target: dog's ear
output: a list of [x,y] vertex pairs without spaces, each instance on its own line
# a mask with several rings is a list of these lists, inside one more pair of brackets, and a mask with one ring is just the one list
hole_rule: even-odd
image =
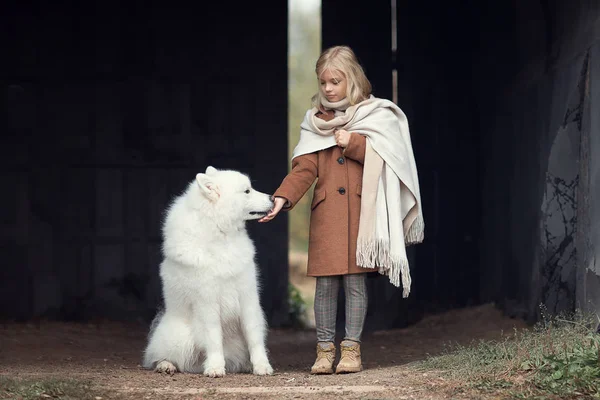
[[208,176],[206,174],[198,173],[196,176],[197,183],[201,190],[201,193],[211,201],[215,202],[219,199],[220,195],[219,189],[217,184]]
[[218,170],[215,168],[211,166],[208,166],[205,172],[207,175],[211,175],[217,172]]

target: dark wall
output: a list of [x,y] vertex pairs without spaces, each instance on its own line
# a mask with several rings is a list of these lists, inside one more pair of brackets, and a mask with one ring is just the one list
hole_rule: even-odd
[[[509,314],[535,320],[542,304],[552,313],[583,307],[597,308],[598,279],[597,250],[593,240],[598,229],[594,221],[597,168],[595,162],[597,128],[593,112],[594,68],[600,6],[595,1],[507,1],[485,2],[466,0],[455,2],[398,0],[394,11],[389,3],[376,2],[366,7],[357,2],[327,1],[323,6],[323,47],[345,43],[354,48],[374,85],[375,96],[391,99],[396,84],[398,104],[408,116],[421,185],[426,231],[425,242],[410,250],[413,291],[407,300],[382,277],[370,279],[370,320],[366,323],[373,328],[406,325],[427,312],[492,301]],[[397,51],[392,50],[392,28],[397,33]],[[397,84],[392,81],[392,70],[397,70]]]
[[[7,33],[1,64],[2,120],[0,158],[3,192],[0,202],[0,245],[4,262],[0,274],[0,317],[21,319],[44,316],[72,319],[150,317],[160,300],[160,229],[165,206],[207,165],[248,173],[259,191],[273,192],[281,176],[272,172],[287,170],[287,2],[273,1],[251,4],[212,3],[210,10],[201,6],[155,1],[149,2],[18,3],[4,6],[2,26]],[[256,241],[263,284],[262,303],[274,327],[287,322],[287,221],[279,218],[267,226],[250,223],[251,234]]]
[[[599,272],[596,261],[598,253],[596,207],[598,191],[597,166],[598,145],[594,139],[600,134],[594,111],[597,107],[593,93],[594,83],[600,79],[596,70],[600,3],[592,1],[561,2],[557,1],[513,1],[488,7],[481,19],[481,37],[487,44],[478,58],[476,79],[481,83],[477,95],[479,103],[490,103],[479,115],[485,152],[482,233],[483,264],[482,295],[485,300],[495,300],[509,313],[536,320],[543,308],[553,313],[584,309],[598,312]],[[502,25],[497,18],[498,14],[511,16],[513,23]],[[510,46],[504,45],[506,36],[513,38]]]
[[[0,317],[23,319],[44,316],[78,319],[150,317],[161,298],[157,270],[160,259],[160,226],[163,209],[197,172],[209,165],[248,172],[259,190],[274,191],[287,167],[287,11],[285,2],[253,4],[211,4],[211,12],[159,1],[142,4],[12,4],[2,14],[3,61],[0,65],[2,135],[0,141],[0,164],[4,196],[0,196],[0,248],[5,262],[0,271]],[[599,287],[598,232],[598,123],[593,102],[598,96],[598,3],[592,0],[568,3],[556,1],[426,2],[399,0],[394,11],[389,2],[323,1],[323,47],[346,43],[354,48],[372,82],[375,96],[391,99],[396,88],[398,103],[408,116],[421,183],[426,229],[426,242],[409,249],[414,289],[409,300],[377,274],[369,278],[370,302],[367,329],[404,326],[430,312],[493,300],[509,314],[535,319],[541,302],[552,312],[588,306],[597,311]],[[250,224],[264,283],[262,301],[273,327],[287,322],[287,224],[285,217],[266,225]],[[392,28],[397,34],[397,50],[392,50]]]

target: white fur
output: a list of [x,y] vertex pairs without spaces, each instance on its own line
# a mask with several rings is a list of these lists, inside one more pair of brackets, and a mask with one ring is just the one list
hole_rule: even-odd
[[172,373],[176,371],[200,373],[212,377],[222,376],[226,373],[249,372],[259,375],[272,374],[273,370],[269,362],[265,345],[267,327],[259,299],[254,245],[246,232],[245,221],[264,216],[253,212],[267,213],[273,205],[269,195],[253,190],[247,176],[235,171],[217,170],[209,166],[204,174],[198,174],[183,194],[176,198],[170,206],[163,227],[163,260],[160,269],[165,307],[164,312],[158,314],[150,329],[149,340],[143,359],[143,367],[161,372]]

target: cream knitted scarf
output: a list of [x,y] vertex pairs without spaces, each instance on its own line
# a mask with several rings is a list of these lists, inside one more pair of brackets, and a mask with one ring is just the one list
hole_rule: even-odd
[[336,103],[323,102],[324,107],[335,112],[333,120],[326,121],[316,117],[318,110],[314,107],[307,112],[301,126],[300,141],[294,150],[292,159],[299,156],[335,146],[334,129],[343,129],[366,136],[367,142],[363,173],[361,207],[357,245],[357,264],[364,268],[377,268],[380,274],[389,276],[390,283],[398,287],[402,281],[403,297],[409,297],[411,282],[408,260],[405,246],[422,242],[424,238],[424,229],[417,169],[412,148],[407,118],[400,108],[391,101],[370,96],[370,98],[350,107],[346,99]]

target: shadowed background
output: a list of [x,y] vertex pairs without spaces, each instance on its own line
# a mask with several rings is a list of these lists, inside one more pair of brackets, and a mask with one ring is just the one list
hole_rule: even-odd
[[[0,170],[3,194],[0,198],[0,246],[3,263],[0,274],[0,318],[21,320],[36,319],[84,320],[97,318],[149,320],[160,302],[160,226],[164,207],[206,165],[248,172],[258,190],[273,192],[289,167],[288,110],[288,7],[285,2],[222,2],[198,9],[175,2],[59,2],[3,2],[2,27]],[[599,309],[600,269],[596,262],[600,240],[599,195],[600,125],[592,103],[599,98],[599,4],[594,1],[436,1],[363,2],[330,0],[322,2],[322,48],[344,43],[353,47],[373,84],[375,96],[397,100],[409,118],[420,177],[426,227],[426,241],[410,251],[414,288],[408,301],[383,278],[371,277],[368,329],[407,326],[426,313],[492,301],[511,315],[536,320],[540,302],[553,312],[581,307]],[[256,243],[263,284],[262,303],[272,327],[288,325],[288,223],[283,217],[266,225],[249,224]],[[293,62],[314,64],[314,53]]]

